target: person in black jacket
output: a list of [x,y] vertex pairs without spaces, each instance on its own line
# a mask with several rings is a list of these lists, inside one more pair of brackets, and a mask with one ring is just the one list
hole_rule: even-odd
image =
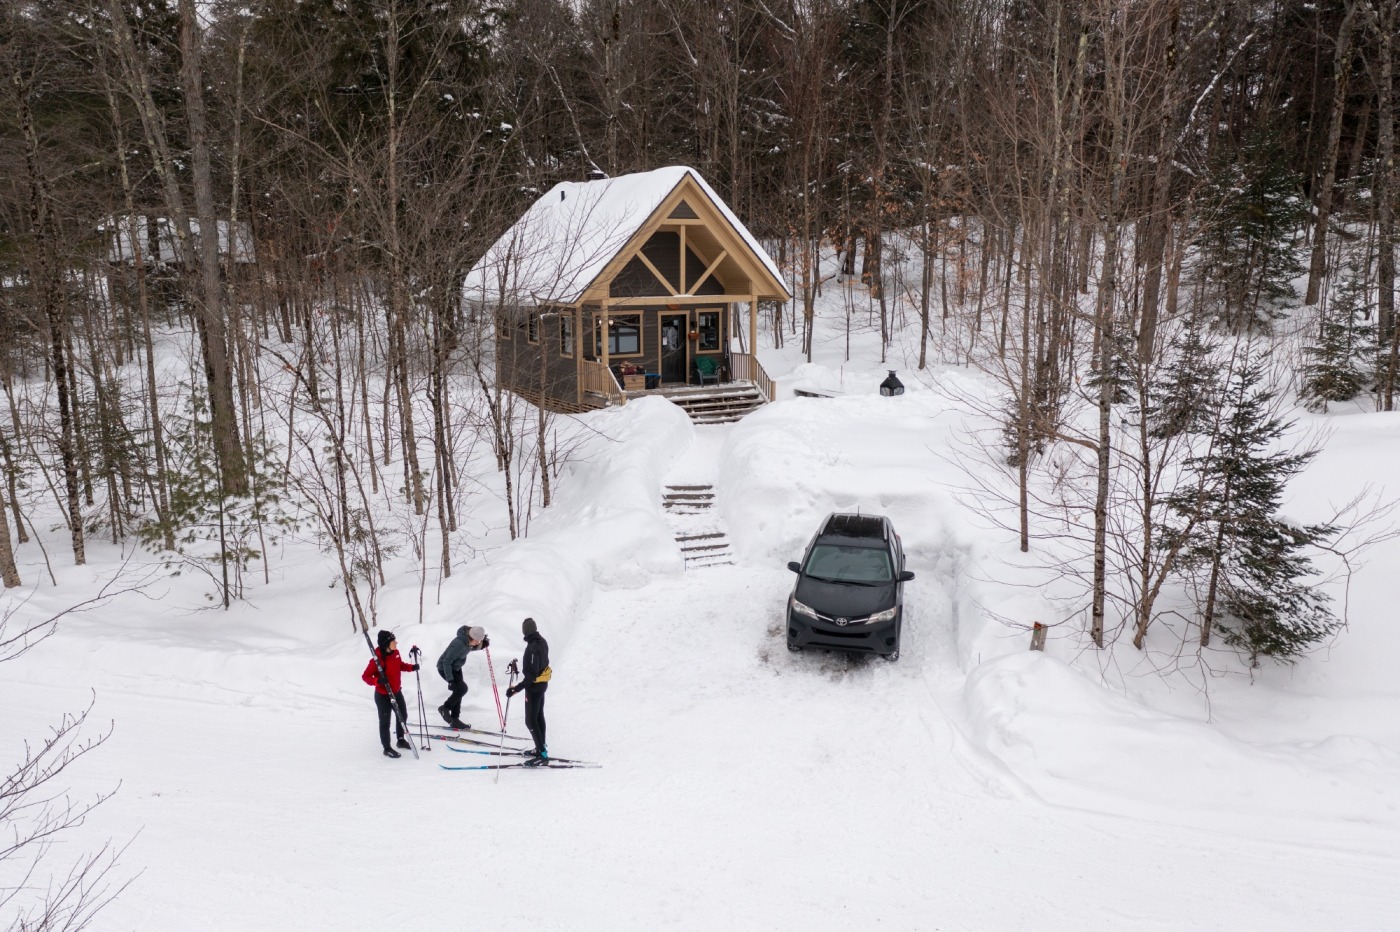
[[450,694],[445,703],[437,708],[439,713],[451,728],[468,729],[469,725],[460,721],[461,703],[468,689],[461,672],[469,652],[489,647],[489,640],[486,636],[483,628],[462,626],[458,629],[456,637],[449,645],[437,661],[436,669],[449,686]]
[[527,645],[522,664],[522,680],[506,691],[509,697],[520,691],[525,691],[525,723],[535,743],[532,759],[527,762],[527,766],[543,764],[548,758],[545,739],[544,698],[552,673],[549,664],[549,650],[547,642],[538,632],[538,627],[533,618],[526,618],[522,625],[522,631]]

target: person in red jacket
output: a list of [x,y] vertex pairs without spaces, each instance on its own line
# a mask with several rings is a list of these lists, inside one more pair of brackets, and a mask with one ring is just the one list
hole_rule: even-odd
[[[389,744],[389,722],[391,714],[390,701],[396,702],[399,715],[396,724],[398,748],[409,749],[410,745],[404,735],[403,722],[407,719],[406,703],[401,690],[401,673],[405,671],[412,672],[418,669],[417,665],[403,661],[396,648],[396,639],[391,631],[379,630],[377,660],[372,659],[361,676],[365,683],[375,687],[375,700],[378,712],[379,732],[384,756],[397,759],[402,756]],[[383,665],[384,671],[388,678],[388,684],[384,683],[379,672],[379,664]]]

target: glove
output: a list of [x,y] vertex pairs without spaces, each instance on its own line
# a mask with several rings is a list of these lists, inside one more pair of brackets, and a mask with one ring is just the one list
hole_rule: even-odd
[[516,685],[508,688],[506,692],[508,697],[512,697],[521,690],[521,685]]
[[481,648],[485,649],[489,648],[489,636],[484,636],[481,643]]

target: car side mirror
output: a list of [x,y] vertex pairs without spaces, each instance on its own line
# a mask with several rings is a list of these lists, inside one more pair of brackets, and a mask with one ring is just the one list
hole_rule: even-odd
[[787,563],[787,568],[791,571],[795,573],[801,573],[801,564],[795,561],[791,561]]
[[901,571],[899,578],[899,582],[905,582],[915,579],[915,574],[911,571]]

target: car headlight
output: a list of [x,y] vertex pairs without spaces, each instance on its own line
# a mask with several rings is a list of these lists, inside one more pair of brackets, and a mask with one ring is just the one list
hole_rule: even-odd
[[873,614],[865,620],[864,624],[874,624],[892,621],[896,616],[898,609],[898,605],[881,612]]
[[793,598],[790,601],[791,609],[796,613],[814,619],[818,619],[819,615],[815,610]]

